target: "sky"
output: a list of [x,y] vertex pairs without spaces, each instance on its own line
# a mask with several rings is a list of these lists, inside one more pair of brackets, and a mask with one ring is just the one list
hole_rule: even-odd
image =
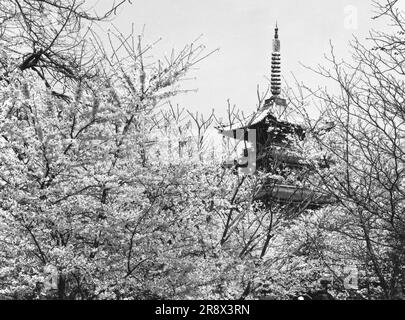
[[[256,89],[258,84],[265,89],[267,82],[266,77],[270,77],[270,61],[275,22],[278,21],[282,59],[282,75],[289,84],[294,84],[292,74],[300,81],[312,87],[322,85],[323,81],[301,65],[314,66],[320,63],[325,65],[324,54],[330,51],[329,43],[332,41],[337,54],[343,58],[350,58],[348,43],[354,36],[364,40],[371,28],[381,28],[378,21],[372,20],[373,9],[371,0],[304,0],[139,0],[132,0],[132,4],[123,5],[113,23],[123,34],[130,33],[132,22],[136,33],[141,33],[144,27],[145,42],[151,42],[163,38],[152,52],[157,59],[170,52],[172,48],[179,50],[202,34],[200,42],[206,46],[208,51],[219,48],[219,51],[202,61],[190,76],[196,79],[183,83],[183,89],[198,89],[198,91],[181,95],[175,98],[173,102],[183,107],[208,115],[212,109],[220,116],[225,114],[228,99],[240,109],[246,112],[255,111],[257,100]],[[111,6],[111,0],[95,0],[95,10],[101,11]]]

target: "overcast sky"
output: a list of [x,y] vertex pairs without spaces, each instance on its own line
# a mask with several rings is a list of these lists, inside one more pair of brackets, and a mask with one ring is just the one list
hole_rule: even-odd
[[[323,55],[329,51],[329,41],[332,40],[337,52],[343,57],[349,57],[348,42],[354,34],[361,39],[366,37],[371,27],[379,27],[371,19],[373,12],[372,3],[368,0],[279,0],[132,0],[133,5],[126,5],[113,23],[124,33],[129,32],[132,22],[139,34],[145,24],[145,39],[152,42],[160,37],[164,38],[154,50],[157,59],[172,48],[179,49],[203,33],[201,42],[207,46],[207,51],[220,47],[220,51],[202,62],[193,74],[198,79],[186,83],[184,88],[198,88],[198,92],[180,96],[175,101],[182,106],[207,113],[213,108],[220,114],[224,114],[227,98],[243,110],[254,111],[256,102],[256,87],[258,83],[264,87],[267,82],[265,76],[270,76],[270,59],[275,22],[278,21],[282,50],[282,72],[287,81],[292,82],[291,72],[295,74],[298,79],[312,86],[317,86],[321,81],[309,71],[302,67],[300,63],[312,66],[323,62]],[[111,0],[95,0],[97,4],[96,8],[100,10],[111,5]]]

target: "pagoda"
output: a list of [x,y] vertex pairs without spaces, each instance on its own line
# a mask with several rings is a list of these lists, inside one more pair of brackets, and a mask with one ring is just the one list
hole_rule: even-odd
[[305,163],[294,147],[294,140],[301,140],[305,138],[306,130],[303,126],[282,119],[276,115],[276,111],[287,107],[286,99],[281,97],[281,46],[278,26],[276,25],[273,43],[273,50],[271,60],[271,97],[265,101],[264,105],[241,125],[234,129],[232,125],[218,127],[219,133],[240,143],[243,147],[240,157],[227,162],[224,166],[235,169],[240,172],[253,174],[257,171],[267,173],[266,178],[255,193],[255,198],[266,203],[286,204],[290,206],[304,208],[316,208],[332,202],[330,198],[315,192],[305,183],[306,179],[311,172],[310,166]]

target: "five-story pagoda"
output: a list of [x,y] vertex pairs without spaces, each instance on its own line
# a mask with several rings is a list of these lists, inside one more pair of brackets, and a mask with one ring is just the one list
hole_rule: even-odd
[[[226,166],[241,170],[251,168],[243,171],[251,174],[257,171],[268,173],[268,177],[256,192],[256,198],[268,203],[275,202],[283,204],[296,205],[306,208],[312,208],[321,206],[330,202],[330,198],[326,197],[311,190],[310,186],[305,186],[305,179],[311,171],[310,167],[304,163],[294,148],[294,140],[305,138],[305,130],[302,126],[276,117],[276,111],[287,107],[286,100],[281,97],[281,46],[277,24],[273,42],[273,50],[271,60],[271,98],[266,100],[263,106],[246,121],[244,125],[235,128],[231,125],[223,126],[217,128],[222,135],[240,142],[243,146],[242,156],[229,162]],[[254,145],[249,147],[249,143]]]

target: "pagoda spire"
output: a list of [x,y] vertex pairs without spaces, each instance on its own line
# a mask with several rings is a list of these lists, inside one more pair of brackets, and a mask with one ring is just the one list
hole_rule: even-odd
[[281,94],[281,61],[280,46],[280,42],[278,32],[278,26],[276,22],[274,39],[273,40],[273,50],[272,54],[271,73],[271,90],[274,97],[275,97]]

